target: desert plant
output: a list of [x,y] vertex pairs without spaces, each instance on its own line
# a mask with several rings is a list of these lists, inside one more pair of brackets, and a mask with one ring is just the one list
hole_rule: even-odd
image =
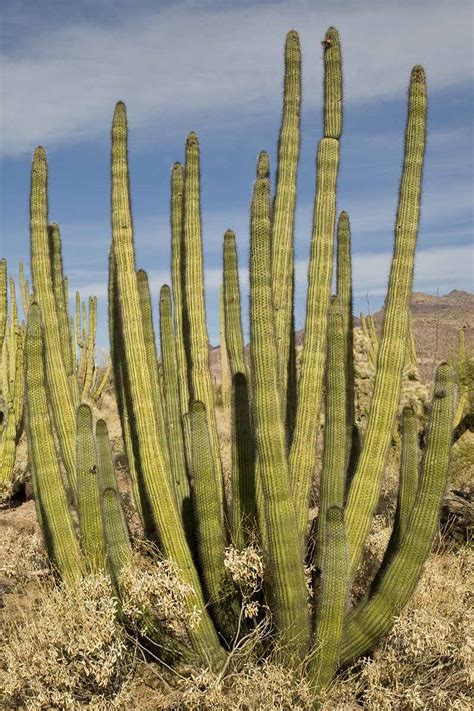
[[[236,603],[238,593],[226,566],[226,545],[231,536],[239,547],[253,535],[260,538],[265,563],[264,594],[272,619],[274,640],[287,667],[297,669],[309,652],[308,677],[315,700],[330,682],[339,665],[370,650],[391,626],[413,590],[435,534],[440,500],[445,486],[452,429],[453,379],[450,367],[444,363],[438,369],[421,475],[418,466],[418,447],[408,414],[403,421],[404,447],[397,524],[378,573],[368,593],[346,615],[346,601],[377,504],[400,401],[402,377],[409,344],[409,308],[421,197],[421,183],[425,144],[426,86],[423,68],[414,66],[410,78],[404,160],[395,233],[395,242],[381,339],[377,343],[374,383],[364,439],[358,454],[355,443],[351,316],[350,232],[348,215],[341,213],[337,234],[337,300],[330,302],[336,227],[336,192],[342,125],[342,67],[338,32],[331,26],[324,37],[324,133],[317,150],[317,172],[301,377],[296,385],[293,313],[293,232],[299,140],[300,90],[300,52],[297,32],[288,33],[285,51],[285,89],[275,197],[272,210],[269,156],[263,151],[258,158],[250,221],[250,369],[244,360],[235,236],[229,231],[225,234],[223,303],[226,344],[232,381],[232,511],[226,509],[211,376],[205,312],[200,197],[200,152],[196,133],[187,136],[184,168],[176,162],[171,179],[173,314],[169,288],[161,291],[162,377],[159,369],[146,273],[136,269],[129,180],[126,107],[117,103],[112,124],[112,241],[109,270],[109,325],[115,386],[135,500],[146,532],[156,538],[163,556],[177,566],[187,591],[183,615],[200,610],[200,621],[188,630],[192,654],[218,669],[226,662],[224,647],[244,633]],[[114,581],[132,559],[115,486],[105,486],[103,471],[94,478],[94,440],[88,411],[80,406],[77,436],[74,398],[60,345],[63,320],[58,315],[48,237],[45,152],[40,147],[34,155],[32,186],[32,269],[37,305],[30,306],[27,342],[29,437],[36,447],[33,458],[39,516],[50,547],[65,578],[80,576],[83,566],[58,469],[47,478],[54,442],[44,407],[49,396],[67,473],[80,512],[82,554],[94,570],[104,566],[103,544]],[[316,537],[314,596],[309,600],[305,566],[315,547],[309,517],[321,412],[326,420],[319,520]],[[46,384],[41,376],[43,328]],[[171,358],[176,357],[176,373],[169,372]],[[93,324],[91,320],[89,351],[93,350]],[[48,458],[43,451],[45,440],[50,448]],[[68,536],[58,536],[61,525]]]

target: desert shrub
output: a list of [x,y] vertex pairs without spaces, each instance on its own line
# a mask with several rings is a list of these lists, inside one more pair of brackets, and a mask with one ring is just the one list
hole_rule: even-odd
[[87,576],[74,587],[56,587],[50,582],[44,583],[34,610],[9,621],[4,632],[2,685],[5,702],[13,708],[24,707],[34,710],[55,708],[60,709],[76,709],[91,708],[104,711],[114,707],[113,699],[125,677],[128,664],[125,635],[117,621],[117,604],[106,576]]
[[467,546],[460,549],[434,554],[428,559],[423,575],[409,606],[399,618],[391,632],[374,654],[373,658],[365,660],[353,670],[337,679],[327,694],[325,710],[361,708],[371,711],[414,711],[418,709],[469,711],[474,701],[472,690],[474,659],[473,643],[474,635],[473,595],[471,585],[474,563],[474,553]]

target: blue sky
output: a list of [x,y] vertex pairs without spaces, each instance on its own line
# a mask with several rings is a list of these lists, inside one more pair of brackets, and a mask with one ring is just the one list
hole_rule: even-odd
[[258,151],[266,149],[274,159],[280,121],[284,38],[290,27],[300,32],[303,57],[302,149],[299,174],[296,234],[296,325],[303,327],[307,264],[315,178],[315,151],[321,132],[322,68],[321,40],[329,24],[339,28],[343,48],[345,115],[337,209],[349,211],[353,232],[355,309],[366,308],[366,293],[374,310],[383,302],[390,259],[402,155],[407,86],[411,65],[421,63],[426,68],[429,92],[429,134],[415,288],[432,293],[473,288],[473,153],[472,120],[473,100],[472,9],[469,0],[365,1],[334,0],[325,4],[305,0],[245,2],[85,0],[61,1],[3,0],[0,30],[2,60],[0,126],[1,179],[0,190],[0,251],[15,273],[19,259],[28,262],[29,176],[32,151],[38,143],[47,147],[49,165],[50,220],[61,223],[65,266],[71,289],[99,296],[100,321],[99,346],[107,346],[105,293],[108,249],[110,241],[109,196],[110,125],[115,102],[121,98],[127,104],[130,130],[129,141],[137,265],[148,270],[156,299],[161,284],[169,280],[169,181],[172,162],[183,159],[184,140],[190,129],[198,132],[201,146],[202,194],[208,321],[211,342],[217,343],[218,290],[221,279],[221,241],[226,227],[237,231],[243,285],[246,296],[249,203]]

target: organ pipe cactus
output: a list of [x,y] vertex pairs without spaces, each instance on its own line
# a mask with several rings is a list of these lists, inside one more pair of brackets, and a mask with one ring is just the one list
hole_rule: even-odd
[[[316,703],[340,664],[370,650],[388,629],[413,590],[434,535],[447,472],[452,420],[453,377],[446,363],[438,369],[428,435],[419,476],[417,425],[414,411],[404,409],[400,487],[395,527],[384,561],[367,595],[347,613],[346,604],[376,505],[399,407],[402,372],[409,350],[409,308],[420,207],[425,138],[426,90],[423,68],[414,66],[410,80],[404,160],[395,233],[395,243],[381,340],[373,348],[375,383],[366,435],[359,455],[354,416],[352,289],[349,216],[343,211],[336,227],[336,194],[342,127],[342,63],[338,32],[331,26],[324,37],[324,131],[316,153],[316,181],[301,375],[297,388],[294,372],[293,237],[299,143],[301,63],[298,35],[291,30],[286,41],[284,102],[273,205],[268,154],[260,153],[252,198],[250,228],[250,366],[245,356],[235,235],[230,229],[225,233],[222,303],[223,351],[227,351],[231,378],[232,454],[230,511],[226,505],[209,364],[209,349],[205,311],[198,138],[194,132],[187,136],[184,164],[174,163],[171,180],[172,293],[165,285],[160,294],[161,364],[157,359],[149,289],[145,271],[136,271],[128,171],[126,110],[122,101],[116,105],[112,130],[112,243],[109,265],[109,324],[114,382],[134,497],[146,534],[156,539],[163,554],[174,561],[190,588],[189,609],[201,609],[201,623],[189,632],[194,655],[218,668],[227,658],[219,637],[229,644],[239,626],[236,593],[226,576],[225,549],[230,540],[240,549],[254,536],[260,538],[265,562],[265,597],[272,616],[274,637],[288,666],[298,664],[309,651],[308,672]],[[116,585],[123,565],[131,561],[131,547],[113,472],[105,425],[98,422],[94,453],[89,409],[79,408],[77,442],[82,454],[71,454],[71,415],[75,419],[59,349],[60,331],[54,297],[56,284],[47,245],[46,161],[43,149],[36,150],[32,184],[32,256],[35,295],[43,310],[47,386],[68,473],[79,500],[83,553],[97,568],[104,563],[103,550]],[[51,426],[34,418],[45,413],[45,383],[36,370],[41,367],[41,316],[37,304],[30,307],[28,333],[29,438],[32,443],[38,511],[48,531],[66,530],[61,545],[52,538],[50,547],[66,578],[72,578],[83,568],[56,469],[46,478],[43,468],[51,466],[39,445],[44,436],[51,447]],[[318,522],[312,527],[310,517],[321,421],[324,438]],[[309,602],[304,563],[315,562],[314,599]],[[76,322],[78,347],[84,338],[78,297]],[[331,298],[336,233],[337,237],[336,297]],[[59,503],[52,505],[51,486]],[[32,394],[42,391],[39,405]],[[98,482],[92,474],[96,460]]]

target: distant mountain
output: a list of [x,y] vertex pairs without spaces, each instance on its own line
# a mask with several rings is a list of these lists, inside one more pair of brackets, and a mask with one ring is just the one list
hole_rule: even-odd
[[[466,349],[468,353],[474,353],[474,294],[466,291],[454,290],[446,295],[438,297],[420,292],[413,292],[411,308],[412,316],[412,329],[414,334],[422,379],[428,381],[432,379],[436,363],[444,359],[451,359],[457,350],[459,329],[464,329]],[[220,382],[220,348],[211,346],[210,351],[211,372],[214,379]],[[383,309],[373,314],[379,335],[383,318]],[[297,345],[302,345],[304,338],[304,330],[299,330],[295,335]],[[359,318],[354,317],[354,324],[359,326]]]

